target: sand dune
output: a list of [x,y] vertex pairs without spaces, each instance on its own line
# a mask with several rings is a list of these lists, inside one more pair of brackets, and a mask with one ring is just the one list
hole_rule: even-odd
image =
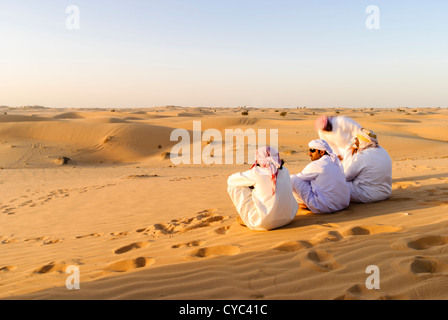
[[0,122],[3,123],[25,122],[45,121],[50,121],[52,120],[44,117],[35,116],[21,115],[14,115],[2,114],[4,115],[0,115]]
[[74,112],[69,112],[65,113],[59,114],[53,117],[53,118],[58,119],[84,119],[84,117],[80,114],[82,113]]
[[[186,108],[167,106],[147,109],[98,109],[0,108],[0,298],[7,299],[361,299],[447,299],[448,277],[448,148],[447,129],[448,111],[444,109],[287,109],[284,116],[279,109],[231,108]],[[216,129],[222,134],[228,129],[278,129],[279,148],[291,173],[300,172],[309,161],[306,151],[308,142],[316,137],[313,121],[321,114],[349,116],[378,133],[380,143],[391,155],[393,162],[393,192],[389,200],[370,204],[353,204],[339,213],[317,216],[301,208],[291,225],[268,232],[253,232],[236,222],[237,213],[226,191],[226,181],[229,174],[247,169],[249,165],[222,165],[216,164],[174,165],[167,155],[176,141],[170,141],[170,133],[177,128],[185,128],[191,135],[194,121],[201,121],[201,130]],[[67,266],[77,266],[80,271],[81,289],[67,290]],[[380,269],[380,289],[369,289],[365,283],[369,275],[365,269],[373,264]],[[202,149],[211,142],[201,142]],[[64,164],[60,157],[71,159]]]
[[[0,136],[7,141],[13,141],[14,145],[22,145],[31,156],[27,156],[26,163],[33,164],[37,156],[37,163],[45,162],[46,159],[62,156],[67,156],[74,159],[79,163],[120,162],[133,162],[152,155],[160,153],[162,148],[167,148],[175,143],[169,141],[172,128],[140,124],[128,124],[124,121],[107,119],[87,120],[83,122],[77,121],[43,121],[33,122],[23,121],[9,122],[2,125],[0,129]],[[23,165],[25,161],[9,159],[13,163]],[[8,160],[9,154],[2,161]],[[17,156],[10,153],[12,157]]]

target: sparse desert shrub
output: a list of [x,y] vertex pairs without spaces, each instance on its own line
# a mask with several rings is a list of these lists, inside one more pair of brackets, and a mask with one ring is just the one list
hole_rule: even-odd
[[111,140],[112,142],[113,136],[109,136],[104,139],[104,143],[109,143]]
[[63,165],[70,164],[68,163],[72,160],[70,158],[66,157],[62,156],[64,157],[60,157],[54,161],[55,164],[59,165]]
[[161,155],[161,159],[170,159],[171,157],[171,152],[169,151],[165,152],[164,151]]

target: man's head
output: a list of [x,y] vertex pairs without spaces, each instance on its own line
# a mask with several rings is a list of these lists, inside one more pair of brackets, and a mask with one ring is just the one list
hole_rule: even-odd
[[321,139],[316,139],[318,140],[312,140],[309,144],[309,155],[312,161],[314,161],[318,160],[324,156],[329,154],[328,152],[332,153],[332,149],[331,148],[326,141]]
[[315,122],[315,130],[317,131],[321,130],[322,131],[332,131],[332,124],[330,120],[331,118],[324,115],[322,115],[317,118]]
[[358,131],[356,135],[357,145],[360,151],[365,149],[371,147],[375,148],[379,146],[377,136],[373,131],[363,128]]
[[312,148],[310,148],[309,151],[309,155],[312,161],[314,161],[318,160],[326,154],[328,153],[324,150],[320,150]]
[[332,149],[326,141],[322,139],[318,139],[310,141],[308,145],[310,149],[309,152],[310,157],[312,161],[315,161],[320,159],[327,155],[326,159],[328,158],[335,164],[336,164],[343,174],[344,170],[343,165],[338,157],[333,151]]

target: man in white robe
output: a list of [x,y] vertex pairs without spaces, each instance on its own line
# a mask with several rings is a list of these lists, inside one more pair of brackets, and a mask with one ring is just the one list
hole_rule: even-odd
[[275,149],[268,147],[264,147],[257,150],[255,163],[251,169],[244,172],[235,173],[228,178],[228,192],[238,212],[243,223],[252,230],[270,230],[284,226],[290,223],[295,217],[298,210],[298,205],[292,194],[291,184],[289,171],[284,167],[278,153]]
[[350,204],[350,196],[349,189],[346,182],[342,164],[339,159],[332,151],[331,147],[322,138],[309,142],[309,154],[312,162],[306,166],[302,172],[296,175],[291,175],[291,181],[293,188],[293,193],[298,203],[305,206],[314,213],[319,214],[336,212],[344,209]]
[[351,202],[368,203],[385,200],[390,197],[392,189],[392,161],[387,151],[379,146],[376,134],[372,131],[363,128],[359,130],[354,140],[354,144],[348,147],[346,151],[343,164],[347,183],[350,189],[351,198]]
[[320,138],[326,141],[332,149],[335,154],[341,159],[348,145],[350,145],[359,129],[361,129],[361,125],[349,117],[343,116],[328,117],[324,115],[317,118],[315,124],[315,128]]

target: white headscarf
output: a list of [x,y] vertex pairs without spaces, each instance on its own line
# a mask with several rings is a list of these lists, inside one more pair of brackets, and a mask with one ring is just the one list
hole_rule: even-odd
[[358,151],[361,151],[370,147],[371,147],[375,148],[379,146],[377,136],[373,131],[363,128],[361,128],[357,133],[356,137],[358,138],[359,142],[359,147]]
[[252,167],[252,168],[258,164],[260,167],[268,169],[271,175],[271,180],[273,185],[272,189],[274,195],[275,193],[276,185],[276,181],[278,173],[278,170],[281,166],[281,160],[279,154],[277,150],[268,146],[259,148],[256,152],[256,160]]
[[340,160],[336,154],[334,153],[332,149],[326,141],[322,139],[317,139],[310,142],[309,143],[309,147],[313,149],[322,150],[327,152],[333,162],[338,165],[339,168],[343,171],[344,171],[343,166]]

